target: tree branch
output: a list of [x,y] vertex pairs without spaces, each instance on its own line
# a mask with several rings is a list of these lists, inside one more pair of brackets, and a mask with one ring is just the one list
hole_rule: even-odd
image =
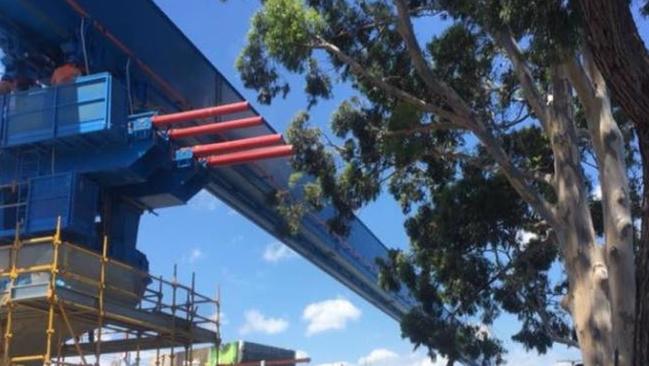
[[533,111],[543,123],[547,117],[547,108],[543,99],[542,95],[536,87],[532,73],[525,61],[522,52],[510,31],[507,32],[497,31],[492,34],[497,44],[505,51],[513,66],[524,93],[527,101],[530,105]]
[[458,121],[458,116],[454,113],[432,104],[388,83],[382,78],[370,74],[367,69],[335,45],[319,37],[318,42],[314,47],[328,51],[342,62],[349,66],[353,73],[358,77],[364,79],[371,84],[380,89],[387,94],[400,100],[408,103],[424,111],[436,114],[448,120]]
[[550,316],[547,311],[545,307],[541,298],[541,293],[536,295],[537,300],[535,305],[536,311],[540,318],[543,329],[547,334],[553,342],[565,345],[569,347],[579,348],[578,342],[572,339],[560,336],[555,333],[551,326],[551,321]]
[[517,118],[511,121],[506,121],[505,120],[503,124],[497,126],[501,131],[505,131],[525,121],[529,118],[530,118],[530,114],[526,112],[526,114],[518,116]]
[[551,329],[549,322],[550,322],[549,315],[545,309],[538,308],[537,313],[539,316],[544,330],[553,342],[565,345],[569,347],[579,348],[578,342],[572,339],[559,336]]
[[466,119],[470,114],[470,109],[459,95],[450,87],[443,82],[435,78],[424,56],[419,43],[416,38],[411,20],[407,2],[404,0],[394,0],[397,8],[399,22],[398,23],[398,30],[405,43],[409,55],[418,74],[423,80],[435,97],[438,98],[450,107],[459,116],[464,116]]
[[554,207],[532,187],[527,183],[523,174],[513,163],[502,147],[499,141],[485,125],[477,119],[470,109],[463,110],[461,115],[444,109],[416,97],[409,93],[386,82],[382,79],[372,75],[359,63],[336,46],[319,37],[318,44],[313,47],[328,51],[348,66],[357,77],[364,79],[387,94],[421,109],[421,110],[436,114],[456,124],[460,128],[468,129],[472,131],[499,165],[512,186],[524,200],[534,208],[546,222],[557,224]]
[[[354,36],[357,32],[362,31],[393,24],[398,22],[398,17],[392,16],[380,18],[374,21],[362,24],[354,29],[348,30],[342,30],[337,33],[334,38],[341,36]],[[435,15],[439,13],[439,9],[429,5],[425,5],[417,7],[409,9],[408,13],[410,17],[416,18]]]
[[423,55],[423,53],[417,40],[414,34],[413,27],[408,10],[408,4],[403,0],[394,0],[397,8],[398,16],[398,30],[406,45],[409,54],[413,62],[414,67],[419,75],[432,92],[437,94],[441,92],[437,82]]
[[538,182],[547,184],[551,186],[554,186],[554,179],[552,174],[543,173],[538,171],[522,171],[522,172],[527,179],[531,181],[536,181]]
[[489,164],[484,162],[480,162],[478,158],[469,154],[453,151],[446,151],[437,149],[433,149],[426,156],[434,157],[444,159],[449,159],[461,161],[480,169],[488,169],[493,167],[493,164]]
[[493,158],[500,166],[504,175],[505,175],[512,186],[522,198],[536,210],[542,218],[552,225],[556,225],[557,221],[554,207],[540,194],[526,182],[525,174],[517,167],[513,163],[502,147],[500,143],[493,133],[481,124],[477,124],[472,130]]
[[[526,183],[523,175],[512,163],[493,134],[481,123],[477,121],[471,110],[452,88],[436,80],[427,64],[414,34],[413,27],[407,12],[407,6],[404,0],[394,0],[397,6],[400,24],[399,31],[405,43],[416,70],[434,94],[438,97],[447,102],[458,116],[469,123],[471,129],[490,152],[503,171],[519,194],[543,216],[548,222],[555,222],[554,212],[550,204],[531,187]],[[529,102],[539,118],[544,119],[546,115],[546,108],[540,95],[535,87],[531,73],[525,64],[521,53],[512,36],[508,33],[507,37],[501,37],[504,47],[510,56],[521,81],[522,86],[528,97]]]
[[397,130],[385,132],[384,136],[390,137],[408,135],[419,132],[429,132],[433,131],[446,130],[461,129],[457,124],[453,123],[429,123],[431,124],[421,125],[411,128]]
[[565,62],[564,67],[566,74],[577,94],[577,95],[588,115],[592,115],[592,110],[596,99],[595,92],[592,86],[592,84],[585,70],[575,57],[571,57]]

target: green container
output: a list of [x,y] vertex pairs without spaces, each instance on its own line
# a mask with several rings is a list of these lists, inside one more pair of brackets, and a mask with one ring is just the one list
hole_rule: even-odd
[[[295,359],[295,351],[288,350],[244,341],[236,341],[228,343],[222,345],[219,350],[217,360],[217,349],[212,347],[193,350],[193,359],[199,362],[201,366],[230,365],[234,365],[245,362],[267,360],[265,361]],[[179,366],[184,364],[185,357],[183,352],[176,355],[175,365]]]
[[[235,364],[240,362],[239,351],[239,342],[230,342],[232,343],[222,344],[219,354],[219,364]],[[210,355],[210,365],[216,365],[217,355],[216,348],[212,348]]]

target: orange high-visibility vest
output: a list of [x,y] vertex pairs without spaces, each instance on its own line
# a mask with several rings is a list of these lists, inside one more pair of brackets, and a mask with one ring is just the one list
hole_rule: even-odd
[[15,86],[16,87],[14,82],[7,80],[4,80],[0,81],[0,94],[6,94],[11,92],[15,90]]
[[65,64],[55,69],[52,75],[51,80],[51,85],[57,85],[69,83],[73,81],[77,77],[82,75],[81,70],[75,66],[71,64]]

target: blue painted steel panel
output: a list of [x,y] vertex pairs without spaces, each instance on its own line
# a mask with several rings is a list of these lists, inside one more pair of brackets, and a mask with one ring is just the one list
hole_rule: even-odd
[[56,228],[58,219],[60,216],[63,231],[81,236],[87,239],[89,235],[95,231],[94,220],[97,210],[98,187],[92,182],[77,175],[68,173],[32,178],[29,183],[29,193],[27,201],[27,210],[25,222],[24,234],[29,235],[51,232]]
[[57,217],[61,217],[61,226],[66,228],[69,223],[71,214],[72,184],[72,176],[68,173],[63,175],[40,177],[32,179],[29,186],[28,211],[25,226],[25,233],[35,233],[47,231],[51,232],[52,228],[56,228],[57,221]]
[[4,138],[5,132],[5,117],[4,119],[5,113],[5,101],[7,97],[6,95],[0,95],[0,146],[2,146],[2,142],[5,141],[5,136]]
[[75,83],[48,88],[31,90],[26,92],[14,93],[6,97],[6,113],[3,119],[4,140],[1,146],[10,147],[30,143],[49,143],[65,141],[66,138],[95,133],[100,133],[102,139],[114,140],[123,135],[126,130],[127,112],[125,105],[125,96],[123,90],[117,85],[113,86],[114,81],[108,73],[78,78]]

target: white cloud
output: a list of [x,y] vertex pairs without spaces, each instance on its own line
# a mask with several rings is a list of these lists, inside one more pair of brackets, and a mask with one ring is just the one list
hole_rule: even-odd
[[597,184],[593,189],[593,190],[592,194],[595,199],[600,200],[602,199],[602,188],[600,184]]
[[[130,353],[108,354],[103,354],[99,361],[99,366],[128,366],[135,365],[136,352],[131,352]],[[155,356],[156,354],[154,350],[140,351],[140,365],[154,365],[155,361]],[[71,364],[79,364],[83,363],[80,357],[70,357],[65,360]],[[86,355],[85,360],[88,365],[95,365],[97,360],[93,355]]]
[[436,361],[433,362],[429,357],[422,352],[415,352],[413,353],[400,355],[393,351],[384,348],[380,348],[371,351],[370,353],[365,356],[359,358],[357,362],[353,363],[344,361],[334,362],[317,365],[320,366],[445,366],[448,360],[442,357],[438,357]]
[[[446,358],[438,356],[435,361],[431,360],[429,356],[422,350],[409,353],[401,354],[385,348],[378,348],[359,358],[357,362],[340,361],[336,362],[329,362],[316,365],[319,366],[445,366],[448,361]],[[541,355],[534,352],[526,352],[521,345],[510,345],[509,351],[505,356],[508,365],[517,366],[535,366],[539,365],[558,366],[567,366],[570,364],[565,361],[575,361],[579,359],[579,353],[576,349],[571,349],[561,346],[557,346],[551,349],[548,353]]]
[[376,349],[372,351],[366,356],[359,358],[358,364],[363,365],[373,365],[379,363],[383,363],[394,360],[400,356],[396,353],[387,349],[379,348],[381,349]]
[[520,251],[521,250],[525,250],[532,239],[533,240],[537,239],[540,237],[535,233],[524,230],[519,230],[516,234],[516,239],[518,243]]
[[487,338],[492,336],[491,330],[490,330],[489,326],[483,323],[482,323],[478,325],[478,331],[477,329],[476,335],[481,339],[487,339]]
[[[221,326],[229,324],[229,319],[225,313],[221,312],[219,316],[216,312],[209,316],[210,320],[214,322],[219,321]],[[206,323],[202,326],[206,329],[217,332],[217,328],[215,323]]]
[[206,190],[202,190],[188,202],[189,207],[196,210],[205,211],[214,211],[220,207],[221,202],[208,192]]
[[267,262],[275,263],[283,260],[291,258],[296,257],[296,253],[292,251],[289,247],[280,242],[274,242],[267,245],[264,251],[263,255],[263,259]]
[[539,238],[537,237],[539,236],[535,233],[524,230],[519,230],[521,231],[518,231],[516,236],[517,240],[521,242],[523,245],[527,245],[531,240]]
[[210,319],[215,320],[219,320],[221,325],[225,325],[229,324],[229,318],[228,318],[226,313],[222,312],[220,314],[217,319],[217,315],[215,312],[210,318]]
[[308,358],[310,357],[308,353],[306,351],[300,350],[296,350],[295,357],[297,359],[303,359]]
[[289,324],[285,319],[267,317],[257,310],[252,310],[245,312],[245,323],[240,329],[240,334],[244,335],[252,333],[262,333],[271,335],[281,333],[285,331],[288,328]]
[[344,299],[333,299],[307,305],[303,313],[303,319],[308,322],[306,335],[309,336],[329,330],[340,330],[345,328],[348,322],[359,319],[361,315],[361,311],[350,302]]
[[236,235],[236,236],[229,238],[231,239],[227,242],[228,244],[229,245],[236,245],[242,242],[243,242],[244,238],[243,235]]
[[204,257],[204,252],[199,248],[193,248],[187,257],[186,261],[192,264],[201,259]]

